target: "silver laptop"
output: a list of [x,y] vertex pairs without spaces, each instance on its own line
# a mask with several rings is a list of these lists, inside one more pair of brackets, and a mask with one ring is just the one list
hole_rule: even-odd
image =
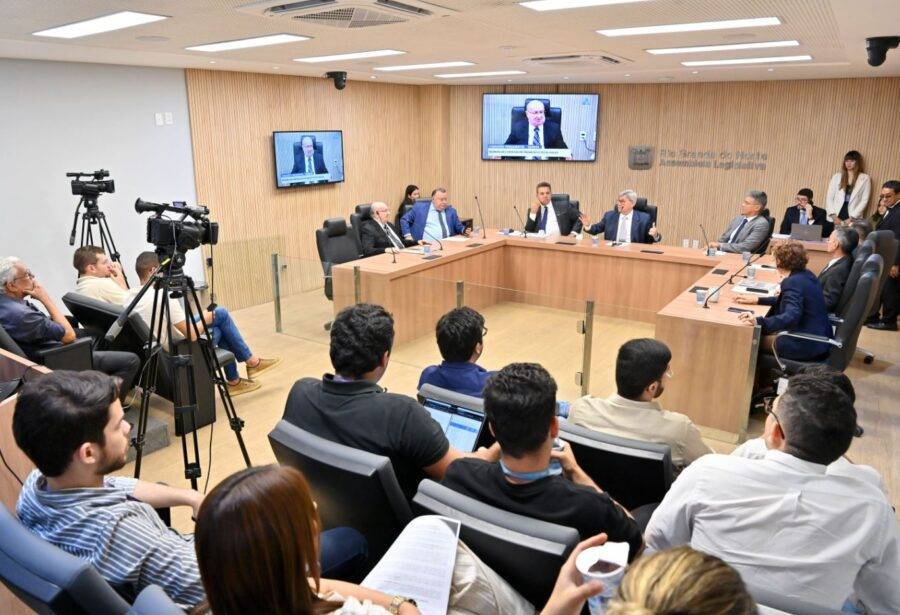
[[483,409],[483,400],[437,387],[426,383],[418,392],[418,399],[429,413],[439,424],[443,430],[450,444],[460,451],[471,452],[476,450],[486,419]]
[[815,242],[822,241],[822,225],[812,225],[796,223],[792,223],[790,237],[793,239],[803,241],[811,241]]

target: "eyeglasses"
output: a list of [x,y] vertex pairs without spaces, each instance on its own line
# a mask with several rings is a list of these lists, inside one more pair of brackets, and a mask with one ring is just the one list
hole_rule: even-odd
[[36,277],[35,276],[30,270],[26,270],[24,274],[21,276],[16,277],[15,276],[14,281],[21,279],[29,278],[27,279],[33,279]]
[[482,337],[484,337],[487,335],[488,331],[487,327],[483,326],[482,329]]
[[766,398],[764,401],[764,410],[766,414],[771,415],[783,432],[784,432],[783,426],[781,424],[778,416],[775,411],[776,402],[780,397],[776,397],[772,398]]
[[893,198],[897,195],[885,195],[881,194],[883,195],[879,195],[879,200],[883,200]]

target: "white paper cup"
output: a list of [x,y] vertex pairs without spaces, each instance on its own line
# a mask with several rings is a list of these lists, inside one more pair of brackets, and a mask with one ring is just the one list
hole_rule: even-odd
[[582,575],[585,582],[599,581],[604,585],[601,593],[588,599],[588,604],[591,615],[602,615],[606,611],[608,603],[614,595],[625,573],[626,569],[629,546],[627,543],[607,543],[597,547],[591,547],[580,553],[576,559],[576,567]]

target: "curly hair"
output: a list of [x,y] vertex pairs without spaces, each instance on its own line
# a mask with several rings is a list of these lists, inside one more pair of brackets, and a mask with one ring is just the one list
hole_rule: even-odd
[[778,245],[774,248],[772,252],[776,262],[776,266],[780,269],[787,270],[791,272],[801,271],[805,269],[808,262],[808,257],[805,248],[800,242],[794,241],[789,241]]

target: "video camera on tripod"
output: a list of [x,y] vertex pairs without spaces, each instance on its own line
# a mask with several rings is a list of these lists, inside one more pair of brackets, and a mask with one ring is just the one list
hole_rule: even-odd
[[[105,180],[110,174],[108,170],[103,169],[92,172],[70,172],[66,173],[66,177],[75,177],[71,182],[72,195],[82,196],[85,201],[91,201],[96,204],[96,198],[102,193],[115,193],[115,185],[114,180]],[[91,177],[94,181],[85,181],[81,179],[83,177]]]
[[[147,241],[155,246],[161,261],[167,257],[172,258],[173,270],[180,270],[185,261],[185,253],[202,245],[216,245],[218,241],[219,224],[209,220],[209,208],[202,206],[192,207],[183,202],[175,201],[171,204],[149,202],[138,198],[135,203],[135,211],[139,213],[153,212],[157,214],[147,220]],[[181,214],[181,218],[175,221],[162,215],[167,212]],[[192,218],[193,222],[186,219]]]

